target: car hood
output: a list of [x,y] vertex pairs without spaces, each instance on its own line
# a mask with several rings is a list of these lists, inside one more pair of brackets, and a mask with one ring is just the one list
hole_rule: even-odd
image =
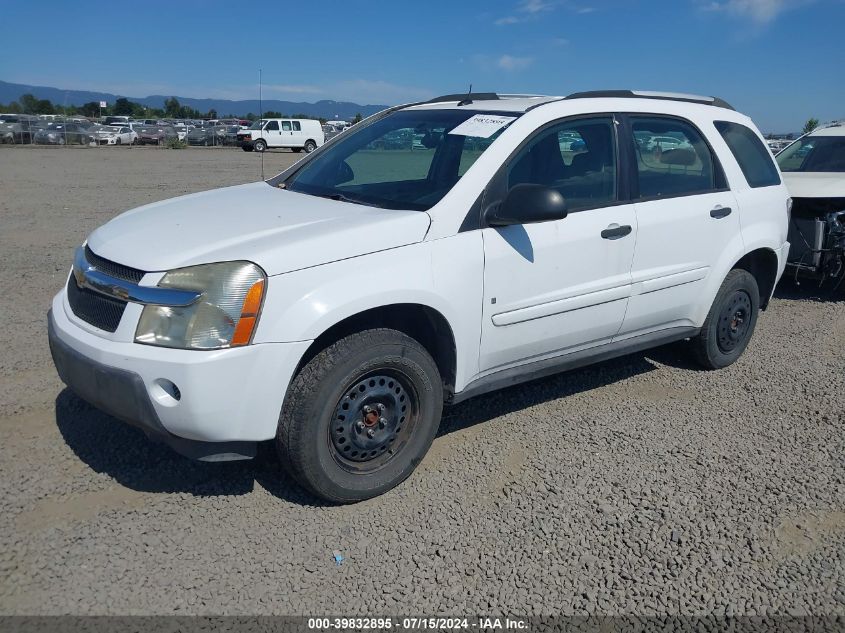
[[845,197],[845,173],[805,172],[783,172],[783,178],[791,197],[796,198],[820,198]]
[[426,212],[386,210],[286,191],[270,186],[263,181],[184,196],[143,206],[120,215],[93,232],[88,239],[88,245],[98,256],[135,268],[147,271],[163,271],[186,266],[222,261],[247,260],[258,263],[269,276],[419,242],[426,236],[431,219]]

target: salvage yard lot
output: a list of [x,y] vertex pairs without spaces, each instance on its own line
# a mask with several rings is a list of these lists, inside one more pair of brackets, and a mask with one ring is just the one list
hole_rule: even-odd
[[[40,148],[0,148],[0,280],[3,291],[0,369],[0,495],[0,613],[311,614],[630,613],[845,614],[845,304],[786,283],[762,317],[748,352],[728,370],[705,373],[686,361],[678,344],[473,399],[446,411],[439,437],[420,468],[395,491],[351,507],[324,506],[298,489],[280,471],[269,447],[253,462],[214,464],[191,462],[147,441],[142,434],[98,412],[63,388],[49,360],[45,317],[52,297],[64,284],[74,248],[96,227],[127,208],[181,194],[260,179],[260,154],[216,149]],[[263,157],[268,178],[301,155],[273,151]],[[333,551],[345,558],[336,566]]]

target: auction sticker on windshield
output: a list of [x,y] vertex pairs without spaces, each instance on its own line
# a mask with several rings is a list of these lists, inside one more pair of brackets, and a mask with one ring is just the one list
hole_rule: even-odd
[[477,114],[471,117],[451,130],[448,134],[488,138],[507,125],[516,119],[516,117]]

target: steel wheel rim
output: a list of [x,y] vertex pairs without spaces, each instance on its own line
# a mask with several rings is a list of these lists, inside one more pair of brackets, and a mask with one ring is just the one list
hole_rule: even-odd
[[333,458],[338,465],[349,472],[360,474],[375,472],[394,460],[403,450],[412,436],[419,419],[419,400],[418,395],[409,377],[403,373],[392,369],[380,368],[368,372],[347,385],[335,406],[329,429],[328,443]]
[[725,353],[731,353],[746,340],[750,325],[753,307],[750,296],[744,291],[736,291],[725,304],[720,313],[717,328],[717,344],[720,350]]

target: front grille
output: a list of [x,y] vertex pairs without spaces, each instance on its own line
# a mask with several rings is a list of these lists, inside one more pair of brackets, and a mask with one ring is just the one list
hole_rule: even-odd
[[67,293],[69,304],[73,312],[77,317],[93,326],[108,332],[115,332],[123,315],[127,302],[102,295],[85,288],[78,288],[74,276],[70,275],[67,286]]
[[119,264],[103,258],[97,255],[86,245],[85,250],[85,258],[90,265],[99,271],[110,276],[126,281],[137,284],[146,273],[144,271]]

